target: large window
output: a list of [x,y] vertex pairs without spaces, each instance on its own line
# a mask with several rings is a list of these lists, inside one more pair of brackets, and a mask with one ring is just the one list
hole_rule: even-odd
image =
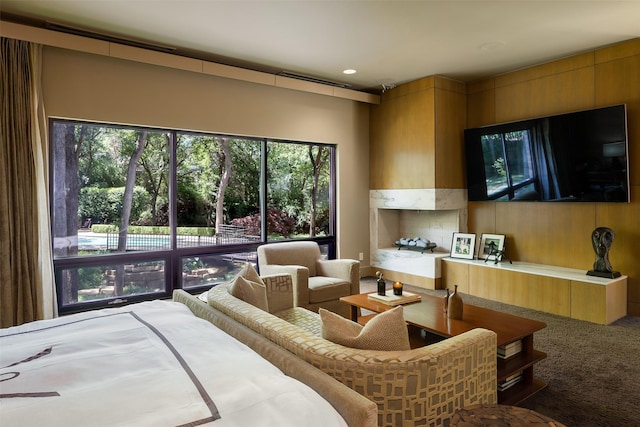
[[62,313],[167,296],[177,287],[196,292],[228,279],[246,262],[256,262],[256,246],[267,241],[295,239],[312,239],[318,241],[327,257],[332,257],[335,251],[334,227],[335,147],[330,145],[142,128],[53,120],[51,124],[52,200],[52,231],[54,239],[54,262],[59,309]]

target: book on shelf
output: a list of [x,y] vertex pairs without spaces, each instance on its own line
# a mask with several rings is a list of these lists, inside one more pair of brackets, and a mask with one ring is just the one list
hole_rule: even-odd
[[419,294],[403,291],[402,295],[394,295],[392,290],[387,290],[385,295],[379,295],[376,293],[369,294],[368,297],[370,299],[388,305],[394,306],[413,302],[420,301],[421,297]]
[[519,340],[502,346],[498,346],[497,350],[497,354],[499,358],[505,359],[510,357],[521,352],[522,350],[522,342],[523,341]]
[[497,387],[499,391],[503,391],[509,388],[518,383],[522,380],[522,372],[518,372],[518,373],[509,376],[504,380],[499,382]]
[[522,376],[522,372],[518,372],[509,376],[502,381],[505,382],[509,382],[516,379],[521,377]]

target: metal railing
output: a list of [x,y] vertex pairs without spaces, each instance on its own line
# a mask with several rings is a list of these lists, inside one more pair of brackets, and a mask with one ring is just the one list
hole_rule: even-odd
[[249,234],[250,229],[248,227],[226,224],[224,224],[217,227],[215,238],[216,244],[227,244],[248,243],[259,242],[261,236]]
[[[176,239],[178,248],[194,247],[201,246],[246,243],[254,243],[260,241],[260,236],[249,234],[249,228],[244,226],[228,225],[219,226],[215,236],[185,235],[178,235]],[[126,251],[141,251],[167,249],[171,249],[171,236],[167,235],[151,234],[127,234]],[[118,233],[107,233],[106,238],[106,249],[110,251],[117,250],[119,237]]]

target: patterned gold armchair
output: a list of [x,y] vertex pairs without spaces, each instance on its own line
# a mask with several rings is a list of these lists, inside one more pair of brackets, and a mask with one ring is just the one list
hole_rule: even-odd
[[359,261],[349,259],[323,260],[317,242],[303,241],[272,243],[260,246],[257,251],[260,275],[291,274],[293,280],[294,298],[294,305],[317,312],[321,307],[339,314],[345,317],[349,317],[350,311],[349,306],[339,301],[340,297],[360,293],[360,282]]

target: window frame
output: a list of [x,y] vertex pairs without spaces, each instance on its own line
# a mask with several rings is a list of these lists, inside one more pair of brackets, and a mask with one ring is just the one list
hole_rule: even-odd
[[[336,192],[337,174],[336,159],[337,145],[333,144],[286,140],[268,137],[251,137],[205,132],[195,132],[186,130],[126,125],[116,125],[91,121],[75,120],[49,117],[49,141],[54,145],[53,124],[59,122],[73,124],[167,133],[171,135],[168,149],[169,153],[169,227],[171,239],[171,249],[117,252],[105,254],[77,255],[54,258],[53,262],[58,311],[61,315],[102,308],[122,306],[133,303],[162,298],[170,298],[175,289],[184,289],[193,294],[204,292],[210,288],[212,284],[184,287],[182,272],[183,260],[188,257],[215,255],[229,255],[241,253],[253,253],[257,259],[257,249],[260,245],[275,241],[268,238],[266,222],[268,193],[266,178],[267,174],[267,147],[269,142],[330,147],[329,210],[329,234],[321,236],[275,240],[279,242],[297,240],[305,240],[316,241],[325,250],[327,258],[332,259],[336,257]],[[176,241],[178,219],[177,200],[177,146],[178,134],[187,134],[250,140],[259,142],[261,146],[259,207],[261,218],[261,234],[259,242],[178,247]],[[164,261],[164,291],[115,297],[64,304],[62,281],[62,275],[65,270],[138,262]],[[54,224],[54,184],[49,189],[51,203],[50,208],[52,235]],[[54,151],[52,148],[49,155],[50,173],[50,182],[53,183],[54,165]]]

